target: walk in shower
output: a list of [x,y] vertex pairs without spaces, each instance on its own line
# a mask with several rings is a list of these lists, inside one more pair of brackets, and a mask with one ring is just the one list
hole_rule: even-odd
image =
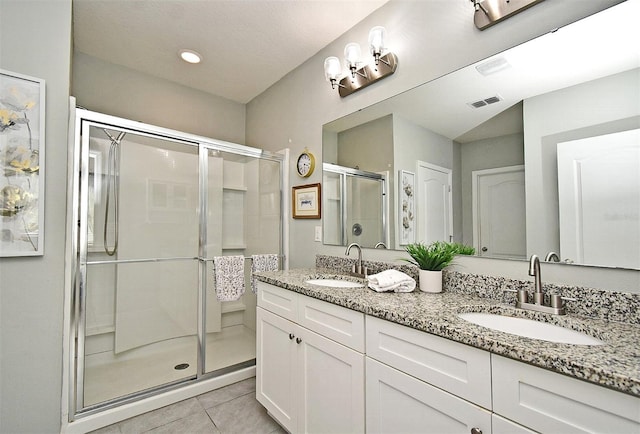
[[[256,298],[250,287],[251,255],[274,254],[283,259],[282,222],[283,155],[169,130],[84,110],[77,109],[75,125],[74,176],[72,191],[74,229],[72,249],[75,255],[71,311],[70,400],[70,419],[160,392],[255,364],[255,316]],[[245,292],[233,301],[217,301],[212,259],[220,256],[241,256],[245,258]]]

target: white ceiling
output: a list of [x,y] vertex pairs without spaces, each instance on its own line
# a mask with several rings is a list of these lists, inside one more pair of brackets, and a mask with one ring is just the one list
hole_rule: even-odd
[[[389,0],[88,0],[73,0],[74,36],[74,50],[106,61],[178,83],[241,103],[247,103]],[[178,58],[178,51],[185,48],[195,50],[203,56],[203,62],[191,66]],[[319,66],[318,75],[324,74]]]

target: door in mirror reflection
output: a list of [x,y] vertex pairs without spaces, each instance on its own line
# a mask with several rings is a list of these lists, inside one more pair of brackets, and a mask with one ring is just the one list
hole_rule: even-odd
[[526,259],[525,200],[525,186],[524,165],[518,165],[501,168],[472,171],[473,233],[473,245],[480,256],[508,259],[509,258]]
[[640,268],[640,128],[623,132],[592,137],[558,144],[558,181],[560,210],[560,258],[578,263]]
[[453,240],[452,219],[452,170],[420,161],[417,161],[417,177],[418,181],[417,198],[418,240],[426,244],[430,244],[436,241],[444,241],[448,242]]

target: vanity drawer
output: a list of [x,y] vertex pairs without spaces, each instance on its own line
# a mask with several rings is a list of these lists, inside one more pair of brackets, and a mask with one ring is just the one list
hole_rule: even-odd
[[618,392],[573,378],[492,354],[494,412],[499,414],[539,432],[589,433],[640,433],[640,398]]
[[258,282],[257,291],[257,305],[267,310],[291,321],[297,322],[298,314],[298,294],[294,292],[263,282]]
[[337,342],[353,349],[361,353],[365,353],[365,317],[363,313],[351,310],[343,307],[302,295],[299,295],[298,312],[298,323],[303,326],[313,331]]
[[377,360],[424,381],[491,410],[491,376],[490,353],[417,330],[367,315],[366,323],[367,331],[366,342],[367,356]]

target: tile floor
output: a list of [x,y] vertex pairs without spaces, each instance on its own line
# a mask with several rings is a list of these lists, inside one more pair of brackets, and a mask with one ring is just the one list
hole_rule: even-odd
[[271,417],[267,415],[266,410],[255,400],[255,378],[252,378],[140,415],[92,432],[96,434],[139,434],[143,433],[160,434],[249,434],[282,434],[287,433]]

